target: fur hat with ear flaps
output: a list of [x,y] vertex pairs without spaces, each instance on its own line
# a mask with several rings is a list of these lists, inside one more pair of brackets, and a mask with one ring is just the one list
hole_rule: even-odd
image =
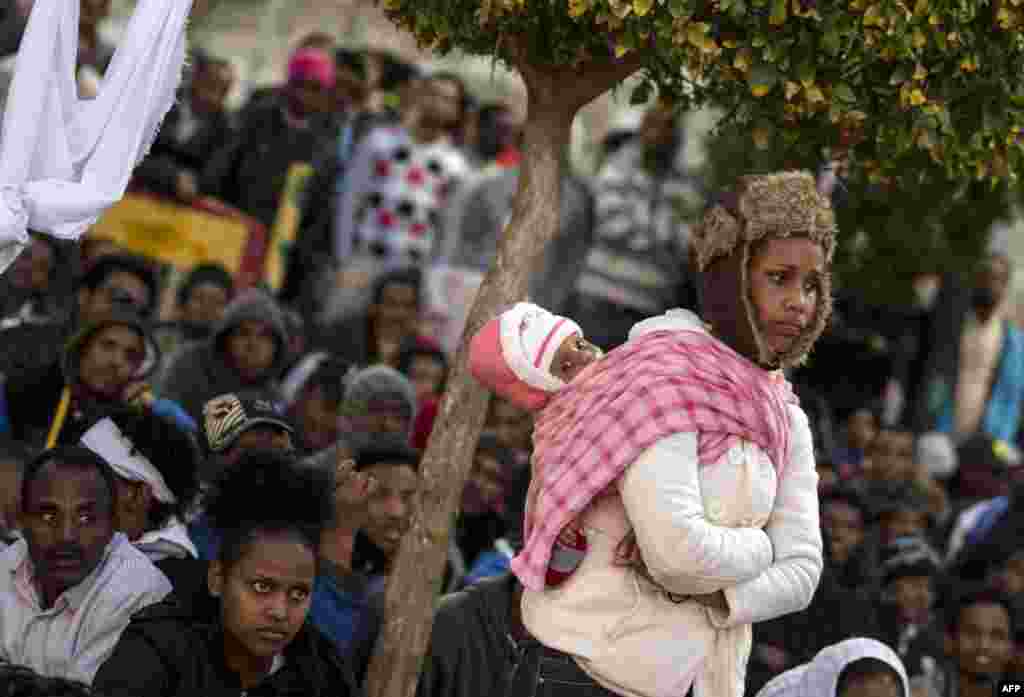
[[831,282],[829,274],[824,273],[814,320],[785,355],[774,355],[767,349],[757,325],[756,316],[750,294],[749,270],[752,251],[759,242],[775,238],[804,237],[822,245],[826,262],[831,262],[835,246],[836,226],[829,199],[818,192],[815,178],[809,172],[791,172],[740,177],[736,186],[708,211],[690,234],[700,276],[699,283],[700,300],[704,319],[712,325],[717,335],[736,350],[766,368],[789,368],[804,362],[811,348],[824,329],[832,312]]

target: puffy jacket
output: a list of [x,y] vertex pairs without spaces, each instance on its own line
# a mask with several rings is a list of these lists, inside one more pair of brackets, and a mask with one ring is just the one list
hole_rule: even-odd
[[121,637],[112,655],[100,669],[93,682],[93,689],[108,697],[266,697],[348,697],[358,694],[348,667],[343,663],[327,640],[307,624],[284,652],[285,663],[282,668],[251,689],[243,690],[238,677],[226,667],[223,659],[222,634],[219,626],[196,614],[188,605],[173,597],[137,613]]

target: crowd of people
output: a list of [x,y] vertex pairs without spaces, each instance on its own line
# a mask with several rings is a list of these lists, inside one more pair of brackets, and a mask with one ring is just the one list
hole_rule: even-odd
[[[428,275],[438,265],[481,271],[488,268],[509,215],[518,177],[520,127],[510,104],[479,102],[457,75],[409,64],[383,51],[342,48],[329,36],[313,33],[295,47],[283,84],[254,92],[237,113],[225,106],[237,79],[231,62],[207,52],[195,55],[182,93],[132,186],[186,205],[213,197],[271,227],[295,165],[312,167],[282,289],[243,286],[224,266],[202,262],[169,285],[163,265],[99,236],[74,246],[37,234],[0,284],[0,695],[358,695],[384,619],[383,591],[416,506],[421,462],[453,359],[427,309]],[[835,313],[809,360],[782,363],[808,417],[808,451],[816,466],[824,565],[805,609],[754,623],[745,695],[986,697],[999,679],[1024,673],[1024,475],[1024,335],[1010,319],[1011,260],[995,249],[961,275],[941,276],[925,268],[914,281],[918,301],[906,307],[869,308],[837,278]],[[574,320],[573,327],[605,353],[628,342],[644,320],[678,307],[712,318],[725,301],[700,291],[701,258],[691,231],[704,210],[719,200],[685,164],[682,123],[668,106],[655,103],[636,132],[610,134],[597,176],[563,175],[559,235],[530,279],[530,301]],[[540,631],[565,635],[564,604],[532,596],[509,566],[525,545],[536,413],[506,396],[492,398],[452,532],[440,603],[418,694],[427,697],[515,694]],[[83,1],[83,65],[101,73],[111,56],[96,31],[110,3]],[[580,669],[544,653],[552,683],[580,680]],[[632,519],[645,500],[640,483],[622,491]],[[773,525],[814,540],[781,509]]]

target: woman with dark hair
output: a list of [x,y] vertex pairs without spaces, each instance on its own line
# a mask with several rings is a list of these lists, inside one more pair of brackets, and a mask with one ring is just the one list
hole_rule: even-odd
[[209,565],[208,580],[209,593],[219,599],[219,612],[215,620],[190,613],[185,602],[172,598],[136,615],[112,655],[97,675],[93,687],[109,697],[192,697],[232,690],[251,696],[344,697],[357,694],[352,676],[333,648],[307,620],[318,564],[319,537],[330,514],[330,482],[327,475],[313,468],[299,466],[291,457],[267,453],[252,453],[224,472],[207,500],[207,514],[223,536],[216,560]]

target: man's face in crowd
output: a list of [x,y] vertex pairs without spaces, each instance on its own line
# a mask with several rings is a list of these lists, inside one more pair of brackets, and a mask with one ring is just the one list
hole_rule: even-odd
[[196,74],[191,87],[192,95],[192,103],[195,110],[204,113],[215,113],[223,111],[225,107],[225,102],[235,82],[235,74],[231,63],[215,61],[210,63]]
[[953,635],[947,637],[947,653],[954,659],[960,672],[978,678],[996,678],[1003,674],[1012,658],[1014,649],[1011,619],[1006,609],[1000,604],[985,603],[967,606],[960,610],[959,625]]
[[34,568],[35,577],[49,604],[66,590],[80,583],[97,567],[113,535],[113,500],[102,475],[94,468],[62,465],[55,461],[45,465],[28,488],[21,524]]
[[297,406],[295,415],[298,428],[302,436],[303,445],[312,450],[317,451],[327,448],[336,442],[340,436],[341,422],[340,415],[341,405],[325,397],[324,392],[318,385],[308,391],[304,399],[300,400]]
[[377,486],[367,502],[367,521],[363,529],[370,541],[388,557],[392,557],[398,551],[402,538],[409,528],[413,511],[414,498],[419,486],[419,475],[410,465],[381,463],[365,469],[366,474],[376,480]]
[[850,416],[847,424],[850,446],[861,451],[866,451],[871,445],[877,434],[877,422],[872,412],[866,409],[860,409]]
[[421,81],[418,92],[418,103],[420,107],[423,126],[428,130],[439,135],[446,135],[457,138],[462,127],[460,106],[461,96],[461,87],[453,80],[445,78],[437,79],[429,78]]
[[532,420],[529,413],[504,400],[493,398],[486,426],[487,430],[493,432],[502,446],[510,449],[527,450],[531,449],[532,429]]
[[910,507],[906,507],[887,512],[881,517],[879,537],[882,544],[886,545],[902,537],[920,537],[926,534],[928,526],[928,516],[926,512]]
[[126,308],[143,315],[147,314],[152,305],[149,288],[143,279],[129,271],[113,271],[93,289],[83,288],[78,291],[79,312],[83,323],[88,323],[110,314],[116,308]]
[[249,383],[261,381],[273,366],[276,358],[277,346],[272,326],[266,322],[255,320],[244,320],[229,334],[226,340],[228,356],[232,364],[244,380]]
[[144,339],[134,328],[122,325],[113,325],[96,332],[86,343],[82,349],[79,361],[79,380],[92,392],[109,399],[119,399],[125,387],[138,372],[145,358],[146,350]]
[[12,286],[20,290],[40,294],[47,293],[52,269],[55,262],[53,249],[51,245],[35,237],[30,246],[20,255],[15,260],[8,275]]
[[868,452],[868,459],[865,463],[865,475],[870,479],[878,481],[908,481],[913,478],[914,460],[914,438],[912,433],[901,431],[883,430],[878,433]]
[[209,326],[214,324],[220,320],[230,299],[227,289],[217,283],[202,283],[195,286],[190,292],[185,303],[182,308],[182,319],[191,323]]
[[999,306],[1005,300],[1012,275],[1010,262],[1005,256],[993,254],[986,256],[978,266],[975,273],[975,284],[973,298],[976,307],[986,310],[991,310]]
[[840,565],[846,563],[861,545],[864,539],[864,518],[861,510],[845,502],[839,501],[827,503],[823,512],[823,523],[831,543],[831,554],[833,562]]
[[926,576],[904,576],[893,580],[889,585],[888,590],[901,622],[920,625],[926,623],[930,614],[934,599],[931,577]]
[[382,331],[400,339],[414,331],[419,315],[418,295],[416,287],[412,284],[398,283],[388,283],[381,289],[379,301],[370,307],[370,314],[376,325],[378,336]]
[[288,88],[288,94],[289,106],[296,116],[304,118],[328,113],[331,109],[333,97],[332,91],[323,86],[318,80],[302,80],[289,83]]

